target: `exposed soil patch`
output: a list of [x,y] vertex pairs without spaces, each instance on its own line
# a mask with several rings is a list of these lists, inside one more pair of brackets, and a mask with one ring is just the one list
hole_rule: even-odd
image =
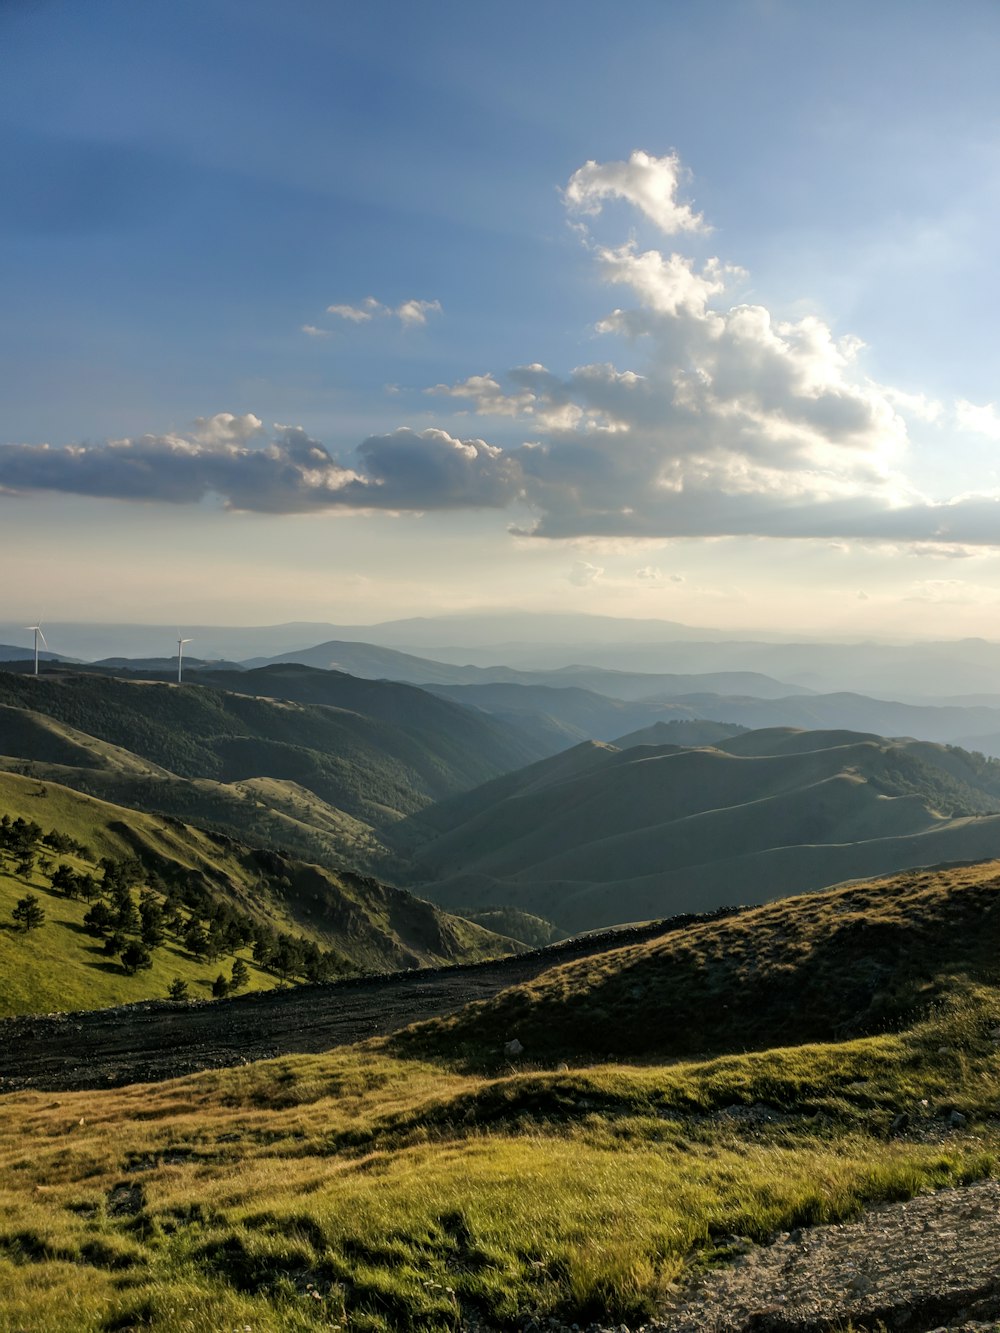
[[[847,1333],[996,1333],[1000,1328],[1000,1181],[991,1180],[870,1209],[856,1222],[807,1228],[779,1235],[770,1246],[758,1246],[737,1236],[726,1238],[732,1257],[685,1289],[657,1318],[639,1326],[591,1323],[580,1333]],[[521,1319],[519,1333],[572,1333],[556,1319]],[[498,1333],[484,1323],[466,1322],[463,1333]]]
[[171,1078],[204,1069],[254,1061],[290,1053],[315,1053],[395,1031],[424,1019],[449,1013],[472,1001],[487,999],[510,986],[530,980],[552,966],[658,937],[694,923],[742,911],[737,907],[702,916],[684,915],[648,926],[601,932],[513,957],[482,964],[381,975],[329,984],[257,993],[224,1001],[187,1004],[148,1002],[107,1009],[0,1020],[0,1093],[24,1089],[65,1090],[106,1087]]
[[780,1236],[767,1248],[741,1244],[734,1238],[735,1257],[729,1264],[708,1274],[685,1300],[646,1327],[651,1333],[827,1333],[851,1323],[857,1331],[884,1329],[891,1333],[927,1333],[944,1328],[1000,1328],[1000,1181],[989,1181],[872,1209],[856,1222],[798,1230]]

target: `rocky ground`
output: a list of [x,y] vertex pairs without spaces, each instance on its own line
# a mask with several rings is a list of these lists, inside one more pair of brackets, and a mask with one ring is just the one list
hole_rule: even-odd
[[[1000,1181],[991,1180],[872,1209],[854,1223],[814,1227],[781,1234],[769,1246],[756,1246],[738,1237],[728,1237],[729,1261],[696,1279],[658,1318],[633,1331],[622,1325],[592,1325],[585,1333],[843,1333],[850,1328],[858,1333],[979,1333],[1000,1330]],[[546,1320],[524,1324],[525,1333],[566,1333],[564,1326]]]

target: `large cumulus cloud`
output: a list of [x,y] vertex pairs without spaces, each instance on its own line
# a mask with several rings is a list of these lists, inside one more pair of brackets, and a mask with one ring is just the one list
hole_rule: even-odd
[[62,448],[22,445],[0,446],[0,488],[13,492],[51,490],[98,497],[189,504],[217,495],[229,509],[277,513],[300,513],[326,509],[420,510],[465,507],[502,507],[513,501],[519,486],[517,467],[502,451],[478,439],[460,440],[441,430],[401,430],[364,440],[346,463],[337,461],[324,446],[298,427],[278,426],[273,437],[258,444],[264,428],[258,419],[224,413],[198,421],[189,432],[136,438]]
[[[338,456],[296,426],[265,431],[259,418],[225,413],[199,420],[189,431],[68,447],[0,446],[0,490],[46,490],[191,504],[216,495],[230,508],[288,513],[344,509],[410,511],[505,507],[517,501],[535,515],[522,532],[541,538],[742,536],[882,539],[944,547],[1000,545],[1000,499],[992,493],[931,500],[908,481],[908,417],[1000,438],[996,407],[960,402],[949,413],[935,399],[875,383],[864,374],[861,341],[837,335],[815,315],[783,320],[757,301],[739,300],[748,275],[723,259],[598,240],[593,232],[607,201],[625,202],[668,237],[686,234],[704,242],[710,228],[679,192],[684,173],[678,158],[637,152],[623,162],[585,164],[569,180],[563,197],[598,272],[614,297],[594,328],[612,350],[602,358],[560,374],[533,360],[500,374],[478,367],[459,382],[434,384],[426,392],[450,414],[458,408],[520,428],[522,443],[506,448],[439,429],[399,430],[365,440]],[[419,323],[437,304],[416,302],[392,311],[372,299],[362,307],[331,307],[342,318],[364,321],[381,312]]]

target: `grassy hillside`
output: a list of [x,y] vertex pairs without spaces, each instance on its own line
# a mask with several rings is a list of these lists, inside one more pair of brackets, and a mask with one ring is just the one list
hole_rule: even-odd
[[789,898],[677,931],[591,959],[568,963],[453,1017],[427,1023],[399,1041],[454,1051],[462,1044],[497,1055],[505,1042],[517,1036],[532,1059],[579,1058],[612,1052],[633,1057],[677,1057],[711,1050],[757,1048],[873,1033],[911,1022],[955,991],[957,975],[974,984],[1000,986],[1000,860],[967,866],[907,873],[832,890]]
[[[162,815],[189,820],[244,840],[284,850],[292,856],[329,865],[374,871],[392,860],[371,825],[338,809],[295,781],[272,778],[254,778],[230,783],[182,778],[117,746],[109,745],[40,715],[9,709],[0,712],[0,722],[15,715],[22,724],[18,738],[2,732],[22,757],[0,755],[0,770],[64,785],[101,799]],[[79,763],[57,762],[40,756],[53,755]]]
[[[997,870],[997,865],[781,903],[737,919],[695,926],[593,963],[557,968],[530,987],[395,1039],[320,1056],[291,1057],[150,1086],[84,1093],[22,1093],[5,1097],[0,1122],[0,1278],[10,1325],[50,1333],[86,1333],[141,1326],[166,1333],[250,1328],[258,1333],[338,1327],[373,1332],[516,1326],[525,1318],[638,1323],[653,1315],[683,1271],[733,1256],[733,1236],[763,1241],[796,1227],[854,1216],[864,1205],[1000,1171],[997,956]],[[881,988],[898,999],[892,1031],[858,1035],[890,1014],[873,1008],[869,972],[882,965]],[[677,1059],[691,1029],[704,1044],[697,1058]],[[522,1032],[525,1054],[512,1059],[498,1043]],[[640,1064],[622,1062],[639,1033],[646,1038]],[[802,1007],[784,1002],[793,981],[807,986]],[[827,996],[842,1028],[834,1038],[822,1010]],[[604,1045],[597,1061],[582,1049],[590,1032]]]
[[474,908],[509,906],[536,913],[570,930],[765,899],[903,867],[1000,855],[1000,779],[1000,766],[946,747],[847,733],[773,729],[739,735],[702,748],[583,746],[420,813],[393,832],[393,844],[413,857],[413,879],[438,901]]
[[[357,875],[335,873],[213,835],[174,820],[143,814],[97,800],[58,785],[0,773],[0,814],[58,832],[76,846],[59,852],[39,841],[29,866],[22,868],[14,851],[0,849],[0,1014],[94,1007],[165,995],[174,977],[189,983],[192,998],[207,998],[220,971],[228,976],[236,956],[249,966],[248,988],[271,987],[281,981],[473,959],[510,952],[517,946],[482,927],[451,916],[406,893]],[[110,902],[108,892],[67,894],[52,883],[60,865],[102,883],[101,858],[138,863],[130,894],[136,907],[145,891],[168,917],[177,918],[151,953],[150,965],[129,976],[118,954],[107,954],[104,941],[116,931],[88,932],[84,920],[96,901]],[[252,945],[283,934],[312,947],[311,958],[279,966]],[[43,925],[26,932],[16,929],[12,910],[27,894],[36,897],[45,917]],[[201,922],[213,943],[212,921],[220,917],[216,949],[194,950],[185,933],[192,921]],[[123,944],[138,937],[138,923],[124,933]],[[229,930],[230,920],[243,924],[242,933]]]
[[[183,778],[232,782],[261,777],[297,782],[331,805],[371,824],[386,822],[538,757],[529,742],[496,722],[407,687],[358,681],[355,702],[367,712],[329,704],[329,674],[294,667],[290,672],[237,674],[239,693],[219,687],[226,673],[204,673],[211,686],[121,679],[82,672],[57,672],[36,678],[0,671],[0,704],[26,709],[117,747]],[[286,702],[289,693],[310,694],[309,677],[316,677],[323,703]],[[0,751],[11,755],[10,746],[0,738]]]

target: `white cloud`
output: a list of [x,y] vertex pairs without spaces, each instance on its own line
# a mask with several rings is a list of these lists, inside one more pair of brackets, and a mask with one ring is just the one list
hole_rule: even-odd
[[589,586],[598,581],[604,572],[603,568],[594,565],[586,561],[578,560],[573,565],[567,576],[568,581],[576,586]]
[[[933,420],[939,408],[931,398],[874,383],[863,373],[861,340],[839,334],[816,315],[782,320],[760,303],[740,302],[732,291],[743,271],[715,257],[703,262],[634,246],[587,247],[604,281],[632,299],[597,325],[635,365],[620,366],[610,356],[559,374],[536,361],[435,386],[427,393],[471,405],[476,414],[523,422],[527,441],[507,449],[440,430],[400,430],[369,438],[340,460],[298,428],[284,428],[266,445],[254,441],[262,426],[255,415],[203,418],[189,432],[65,448],[0,446],[0,489],[45,489],[190,503],[216,492],[232,507],[289,512],[330,508],[411,510],[519,505],[534,516],[517,534],[556,539],[659,543],[671,537],[752,536],[891,543],[897,548],[951,554],[1000,545],[1000,492],[929,500],[909,481],[907,415]],[[636,153],[626,163],[588,164],[572,177],[565,193],[568,208],[592,214],[609,198],[626,199],[668,232],[706,230],[701,217],[676,199],[680,162]],[[370,296],[358,306],[331,306],[329,312],[356,324],[393,317],[411,328],[441,310],[437,301],[406,301],[392,308]],[[954,419],[965,428],[1000,439],[1000,418],[993,403],[978,407],[962,400]]]
[[261,434],[264,429],[262,421],[252,413],[237,416],[231,413],[219,413],[207,418],[196,418],[191,433],[196,440],[205,445],[225,446],[235,444],[241,444]]
[[641,583],[648,585],[661,585],[665,583],[682,584],[686,581],[683,575],[675,573],[665,575],[662,569],[658,567],[648,565],[635,570],[635,577]]
[[327,307],[327,313],[335,315],[350,322],[361,323],[370,321],[376,312],[381,313],[385,312],[385,307],[369,296],[361,306],[354,306],[347,304],[335,304]]
[[1000,416],[994,403],[988,403],[984,405],[976,405],[966,400],[958,400],[955,405],[955,415],[958,426],[965,431],[982,435],[989,439],[1000,440]]
[[441,313],[442,309],[440,301],[406,300],[390,312],[398,318],[404,326],[426,325],[428,313]]
[[[429,314],[443,312],[439,300],[426,300],[408,299],[393,307],[385,304],[370,296],[359,305],[337,304],[327,306],[327,312],[353,323],[366,323],[375,318],[397,318],[405,329],[425,325]],[[314,330],[312,326],[303,326],[303,331],[315,336],[323,331]]]
[[689,205],[678,202],[676,197],[683,168],[677,155],[672,153],[658,159],[641,150],[632,153],[627,162],[598,163],[591,160],[573,174],[564,192],[565,201],[571,210],[588,215],[597,215],[606,199],[628,200],[668,236],[680,232],[698,232],[707,230],[701,215],[694,212]]
[[301,327],[301,332],[313,338],[327,338],[331,336],[330,331],[313,325],[306,324]]
[[944,407],[943,403],[922,393],[912,393],[890,386],[878,386],[885,397],[902,415],[933,423],[940,422],[944,415]]

